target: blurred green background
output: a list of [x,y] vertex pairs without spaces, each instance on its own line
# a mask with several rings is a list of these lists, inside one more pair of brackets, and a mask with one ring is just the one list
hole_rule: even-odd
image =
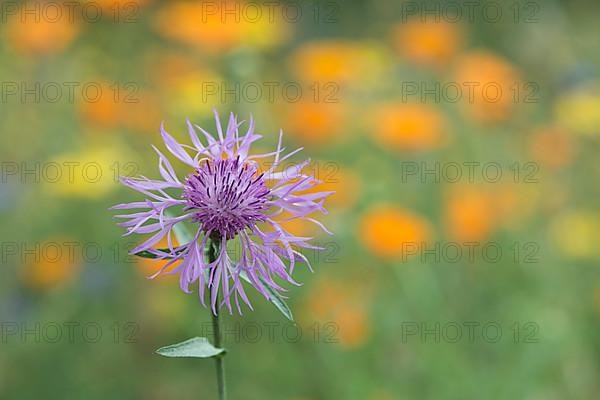
[[[161,263],[128,258],[126,252],[138,238],[121,238],[108,207],[140,198],[116,182],[117,175],[158,177],[157,160],[150,144],[163,148],[158,131],[161,121],[176,138],[186,140],[186,117],[214,133],[213,107],[225,118],[231,110],[246,120],[251,112],[263,137],[257,149],[271,150],[282,127],[287,149],[304,146],[313,170],[335,194],[326,204],[331,212],[322,219],[336,236],[324,237],[312,225],[294,224],[292,232],[315,237],[327,250],[311,257],[315,273],[297,266],[296,278],[305,285],[290,288],[290,301],[301,335],[270,304],[253,294],[254,312],[225,316],[228,378],[231,399],[347,400],[444,399],[598,399],[600,286],[598,270],[600,227],[599,193],[600,73],[600,4],[593,1],[484,1],[473,9],[464,2],[369,1],[272,3],[102,0],[86,2],[2,2],[0,30],[0,114],[2,178],[0,192],[2,278],[0,282],[0,399],[216,399],[214,367],[210,360],[172,360],[153,355],[155,348],[206,333],[209,312],[200,306],[197,296],[182,293],[175,278],[146,279]],[[467,256],[467,243],[475,243],[473,257]],[[457,164],[463,175],[454,179]],[[456,261],[456,247],[464,252]]]

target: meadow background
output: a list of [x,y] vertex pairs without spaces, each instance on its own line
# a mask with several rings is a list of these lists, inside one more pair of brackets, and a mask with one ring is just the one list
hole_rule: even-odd
[[[294,224],[291,231],[310,236],[327,248],[321,255],[309,254],[316,272],[297,266],[296,278],[305,285],[290,288],[289,300],[302,334],[261,297],[252,296],[255,312],[225,316],[228,378],[231,399],[350,400],[443,399],[595,399],[600,391],[599,193],[600,72],[600,4],[593,1],[482,1],[470,19],[465,2],[368,1],[273,3],[97,0],[58,8],[43,1],[3,2],[0,27],[1,133],[0,235],[2,264],[0,283],[0,399],[212,399],[217,395],[212,360],[172,360],[152,354],[156,348],[205,333],[210,316],[195,294],[185,295],[173,278],[146,279],[161,263],[128,258],[126,252],[137,238],[123,238],[108,207],[138,198],[115,180],[118,175],[158,176],[156,156],[150,145],[162,146],[158,131],[161,121],[175,138],[186,139],[186,117],[214,133],[213,107],[225,119],[230,111],[247,120],[251,112],[263,137],[261,151],[274,147],[281,127],[287,149],[304,146],[313,170],[335,194],[326,204],[331,212],[323,219],[336,236],[323,236],[312,225]],[[470,99],[467,85],[492,86],[490,94],[477,89]],[[465,243],[476,243],[473,257],[467,256]],[[475,165],[473,180],[468,178],[468,165]],[[463,88],[462,98],[455,99],[455,87]],[[455,261],[456,246],[465,252]],[[463,175],[454,179],[457,164]]]

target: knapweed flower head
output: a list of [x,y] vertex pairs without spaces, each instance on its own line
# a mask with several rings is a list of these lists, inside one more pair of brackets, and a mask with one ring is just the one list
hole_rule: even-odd
[[[201,302],[205,305],[205,291],[209,291],[210,303],[214,313],[223,304],[232,312],[232,298],[241,314],[240,299],[252,309],[242,282],[243,279],[269,299],[271,291],[280,295],[285,290],[278,282],[286,281],[297,285],[292,276],[296,261],[304,262],[310,267],[308,259],[301,253],[301,249],[320,249],[309,242],[312,238],[296,236],[288,232],[282,224],[288,220],[301,219],[314,223],[326,232],[330,233],[322,224],[310,215],[316,212],[326,213],[323,203],[332,192],[319,192],[313,188],[321,182],[302,171],[311,160],[295,164],[286,161],[303,149],[284,154],[281,131],[276,151],[264,154],[250,155],[250,146],[262,137],[254,132],[255,124],[251,117],[245,133],[239,133],[243,124],[232,113],[224,132],[215,110],[217,137],[187,121],[191,145],[179,144],[161,125],[161,134],[167,149],[175,158],[187,165],[190,173],[181,180],[166,156],[153,146],[158,155],[161,180],[142,178],[121,178],[121,183],[145,195],[144,201],[116,205],[112,209],[133,210],[131,214],[116,215],[126,221],[118,224],[127,228],[127,234],[152,234],[143,243],[132,250],[132,255],[145,251],[161,259],[170,259],[151,279],[161,274],[179,274],[181,290],[190,293],[190,285],[197,284]],[[190,242],[174,244],[173,237],[178,224],[195,227]],[[236,243],[240,254],[229,256],[228,243]],[[169,248],[157,249],[156,245],[166,239]],[[209,260],[205,255],[208,251],[212,251],[214,261]]]

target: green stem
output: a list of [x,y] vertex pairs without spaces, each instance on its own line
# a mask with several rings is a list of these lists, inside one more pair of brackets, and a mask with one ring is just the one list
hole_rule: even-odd
[[[218,355],[215,359],[216,365],[217,381],[219,400],[226,400],[227,396],[226,391],[224,358],[223,355]],[[221,348],[222,343],[221,342],[220,323],[219,314],[219,298],[217,293],[215,313],[211,312],[213,329],[214,339],[214,346],[217,348]],[[220,244],[220,240],[211,238],[208,244],[208,262],[211,263],[217,259],[217,252]],[[218,290],[218,287],[216,288],[211,288],[211,295],[213,290]]]

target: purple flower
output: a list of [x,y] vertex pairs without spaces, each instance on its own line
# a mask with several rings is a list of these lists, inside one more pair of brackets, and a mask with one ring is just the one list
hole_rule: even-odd
[[[285,290],[275,280],[281,280],[297,284],[292,278],[295,262],[302,261],[310,267],[308,260],[299,250],[303,248],[320,249],[308,242],[311,238],[294,236],[285,230],[281,223],[292,219],[303,219],[314,223],[330,234],[320,222],[310,217],[313,212],[327,213],[322,203],[332,192],[317,192],[311,189],[321,182],[302,171],[310,159],[295,165],[285,161],[303,149],[298,149],[285,155],[281,146],[282,132],[275,152],[250,156],[250,146],[262,136],[254,133],[254,122],[251,117],[246,135],[240,135],[241,122],[231,113],[225,133],[215,110],[218,138],[187,121],[192,146],[180,144],[161,127],[161,134],[167,148],[173,156],[190,167],[190,173],[183,181],[178,178],[169,160],[157,148],[161,180],[153,180],[145,177],[120,179],[123,184],[145,195],[144,201],[115,205],[113,209],[138,211],[115,217],[126,219],[120,226],[127,227],[127,234],[152,234],[147,240],[131,251],[132,255],[145,250],[160,259],[171,259],[153,278],[161,274],[179,274],[181,290],[190,294],[189,286],[197,282],[201,302],[205,305],[205,292],[208,287],[213,312],[225,304],[231,313],[231,298],[234,298],[237,309],[241,313],[239,297],[252,309],[240,277],[246,280],[269,300],[271,291],[279,295]],[[178,224],[194,225],[195,229],[188,243],[173,244],[172,235]],[[211,243],[217,253],[214,262],[208,262],[204,255]],[[272,159],[267,171],[260,174],[258,160]],[[231,258],[227,251],[228,243],[241,249],[238,255]],[[152,248],[166,236],[169,249]],[[291,217],[281,221],[273,219],[284,212]],[[205,143],[198,137],[196,129],[202,133]],[[222,292],[222,300],[217,304],[218,292]]]

